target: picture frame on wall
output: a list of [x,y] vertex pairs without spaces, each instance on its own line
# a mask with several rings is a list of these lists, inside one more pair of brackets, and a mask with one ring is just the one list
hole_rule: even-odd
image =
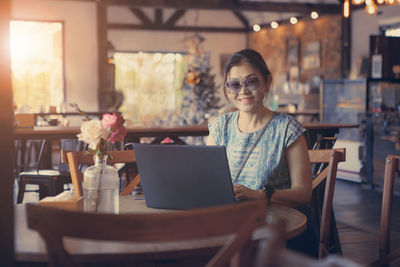
[[299,58],[300,46],[300,42],[299,38],[288,38],[287,43],[287,62],[289,66],[298,66],[299,64]]
[[319,68],[321,64],[321,45],[320,41],[314,41],[309,43],[304,46],[303,59],[302,66],[304,70],[310,69]]

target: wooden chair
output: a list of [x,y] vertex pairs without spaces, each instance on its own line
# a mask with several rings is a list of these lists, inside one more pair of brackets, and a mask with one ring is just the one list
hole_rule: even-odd
[[[95,240],[143,242],[143,244],[160,241],[186,241],[194,239],[213,237],[234,234],[233,238],[226,238],[225,243],[211,259],[208,263],[207,267],[226,266],[231,260],[233,264],[240,262],[240,252],[246,248],[250,242],[254,230],[265,225],[267,212],[266,201],[249,201],[244,203],[184,211],[179,211],[159,213],[142,213],[115,215],[70,211],[30,204],[26,205],[28,228],[38,231],[41,237],[45,240],[50,266],[80,266],[76,259],[65,250],[62,237],[71,237]],[[135,257],[124,257],[124,261],[130,259],[135,261]]]
[[[74,192],[74,198],[78,199],[83,196],[83,190],[82,186],[83,178],[83,174],[80,170],[80,164],[94,164],[93,155],[82,151],[70,151],[62,150],[61,153],[61,161],[68,164],[70,170],[71,176]],[[126,150],[122,151],[107,151],[112,157],[114,159],[108,159],[108,164],[123,163],[135,163],[136,159],[133,150]],[[121,195],[129,195],[132,190],[140,183],[140,176],[136,175],[132,181],[127,185],[121,193]]]
[[379,259],[370,264],[370,266],[389,266],[389,263],[399,258],[400,256],[400,248],[391,251],[390,246],[390,242],[392,211],[392,202],[394,186],[395,174],[400,171],[400,155],[388,155],[386,159],[383,190],[381,212],[380,224],[379,247]]
[[[362,265],[338,255],[331,255],[319,260],[286,248],[283,240],[285,240],[285,221],[279,220],[276,217],[275,220],[267,220],[267,233],[266,238],[261,239],[257,249],[255,264],[252,267],[289,267],[293,266],[298,267],[330,267],[334,266],[349,267],[362,267]],[[273,216],[269,216],[269,219]]]
[[[39,199],[49,196],[54,196],[60,193],[64,190],[64,184],[71,183],[70,171],[59,163],[58,169],[41,169],[40,167],[43,159],[43,155],[46,144],[46,140],[41,141],[40,149],[34,170],[30,171],[26,171],[19,173],[18,178],[18,186],[17,203],[22,203],[26,189],[25,188],[27,184],[32,184],[39,185]],[[79,143],[72,139],[64,139],[60,141],[62,147],[68,147],[68,149],[79,149]]]
[[[313,192],[322,186],[324,190],[324,194],[322,202],[322,212],[320,220],[320,230],[318,258],[323,258],[329,254],[329,241],[333,209],[332,208],[337,169],[339,162],[345,161],[345,148],[340,148],[336,149],[308,150],[311,164],[325,164],[325,168],[319,171],[313,180],[312,185]],[[312,200],[319,202],[318,198]],[[315,205],[320,203],[311,203]]]

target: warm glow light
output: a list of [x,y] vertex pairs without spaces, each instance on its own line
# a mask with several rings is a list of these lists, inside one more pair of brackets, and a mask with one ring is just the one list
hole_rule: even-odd
[[19,107],[26,106],[28,111],[37,112],[43,110],[43,107],[50,105],[57,105],[64,101],[62,63],[62,22],[49,22],[29,21],[15,20],[10,22],[10,41],[11,63],[13,95],[14,101]]
[[317,12],[315,11],[311,12],[311,15],[310,15],[312,19],[317,19],[319,16]]
[[368,14],[373,15],[377,13],[378,6],[376,4],[381,5],[385,4],[390,5],[395,5],[396,3],[400,4],[400,0],[352,0],[352,4],[354,5],[358,5],[364,3],[365,3],[365,7],[366,11]]
[[345,0],[343,7],[343,14],[345,18],[348,18],[350,13],[350,5],[349,0]]
[[290,19],[290,23],[292,24],[296,24],[298,21],[299,20],[295,17],[291,17]]
[[[60,32],[62,27],[62,23],[41,23],[37,22],[12,21],[10,24],[10,45],[12,61],[12,67],[13,75],[19,77],[25,73],[27,73],[27,69],[32,67],[32,62],[37,62],[44,61],[49,62],[54,58],[53,49],[54,35]],[[35,71],[33,71],[38,73],[46,70],[41,67],[36,66]],[[40,66],[45,66],[45,63]]]
[[279,25],[276,21],[272,21],[274,22],[271,22],[270,26],[271,24],[271,28],[276,29],[277,29]]
[[255,32],[259,32],[261,29],[260,25],[256,24],[254,24],[253,27],[253,31]]
[[377,6],[373,4],[371,5],[366,5],[366,7],[365,7],[368,14],[372,15],[376,14],[377,10]]

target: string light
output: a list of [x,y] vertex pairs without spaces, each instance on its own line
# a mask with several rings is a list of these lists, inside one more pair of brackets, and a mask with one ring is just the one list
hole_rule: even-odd
[[[270,27],[273,29],[277,29],[279,26],[279,22],[286,23],[282,21],[273,21],[270,23]],[[258,24],[253,24],[253,26],[252,28],[254,32],[259,32],[263,26]],[[290,16],[289,22],[293,25],[297,24],[299,20],[297,17],[292,16],[291,18]],[[312,11],[310,15],[312,19],[316,19],[320,16],[319,15],[316,11]],[[350,0],[346,0],[344,1],[348,1]]]
[[276,29],[277,29],[279,25],[278,22],[274,21],[272,21],[270,25],[271,25],[271,28]]
[[312,19],[317,19],[319,16],[317,12],[316,11],[312,11],[310,15]]
[[253,27],[253,31],[255,32],[259,32],[261,29],[260,25],[256,24],[254,24]]

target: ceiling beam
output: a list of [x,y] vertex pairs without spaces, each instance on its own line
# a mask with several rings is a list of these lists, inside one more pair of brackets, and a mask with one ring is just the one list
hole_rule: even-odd
[[141,9],[137,8],[130,8],[131,12],[145,25],[152,24],[152,22],[148,17]]
[[110,23],[107,26],[108,29],[125,30],[143,30],[166,31],[183,31],[206,32],[219,32],[240,33],[244,33],[248,32],[248,29],[244,28],[222,27],[217,27],[195,26],[173,26],[165,24],[144,24],[140,25],[132,24]]
[[162,24],[163,22],[163,10],[158,8],[157,7],[154,11],[155,13],[154,15],[155,19],[155,23],[158,24]]
[[248,28],[249,26],[249,22],[245,16],[240,12],[238,11],[233,11],[233,13],[241,22],[245,28]]
[[243,11],[258,11],[281,12],[285,12],[308,13],[314,10],[322,13],[337,14],[341,13],[341,7],[340,3],[336,4],[316,4],[312,3],[274,2],[257,2],[253,1],[249,2],[230,2],[222,0],[204,0],[200,1],[186,0],[134,0],[136,1],[128,0],[103,0],[109,5],[136,7],[170,8],[187,9],[203,9],[220,10]]
[[185,14],[186,10],[183,9],[179,9],[175,11],[168,19],[165,24],[169,25],[173,25]]

